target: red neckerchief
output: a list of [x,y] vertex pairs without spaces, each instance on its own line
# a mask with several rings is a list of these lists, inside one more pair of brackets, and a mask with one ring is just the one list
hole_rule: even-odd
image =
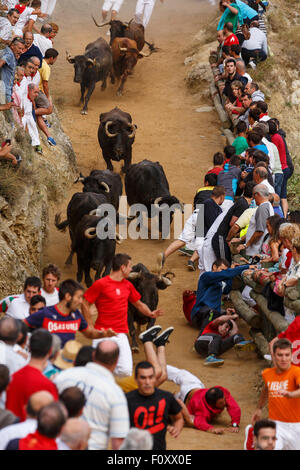
[[24,438],[20,439],[19,444],[19,450],[57,450],[57,444],[55,440],[56,439],[49,438],[40,434],[37,430],[36,432],[30,434]]
[[21,82],[21,81],[17,81],[16,83],[20,88]]
[[23,5],[19,4],[17,5],[13,8],[17,9],[20,14],[22,14],[24,11],[26,7],[26,5]]
[[29,95],[29,91],[27,95],[29,101],[33,103],[33,99],[32,101]]
[[262,113],[261,115],[260,113],[259,119],[260,119],[265,116],[268,116],[268,113]]

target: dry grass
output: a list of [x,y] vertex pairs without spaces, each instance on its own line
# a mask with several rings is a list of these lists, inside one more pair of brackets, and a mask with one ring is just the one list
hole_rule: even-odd
[[288,34],[282,30],[278,38],[284,41],[285,47],[285,53],[289,61],[291,66],[300,67],[300,25],[296,25],[289,28]]

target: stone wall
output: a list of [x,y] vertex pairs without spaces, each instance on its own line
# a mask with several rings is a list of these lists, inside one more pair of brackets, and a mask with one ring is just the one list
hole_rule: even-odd
[[[49,206],[62,198],[67,191],[76,174],[76,158],[70,141],[64,133],[55,110],[49,120],[52,125],[51,132],[57,143],[57,147],[50,147],[47,143],[45,137],[41,135],[41,142],[43,149],[43,155],[37,154],[32,148],[29,137],[19,128],[14,128],[7,118],[6,113],[0,113],[0,143],[8,138],[12,138],[13,148],[13,153],[21,155],[22,159],[21,165],[17,170],[8,163],[0,162],[0,299],[9,294],[21,291],[26,276],[39,275],[41,267],[41,258],[44,242],[47,235],[48,217]],[[6,180],[12,181],[12,188],[16,188],[11,192]],[[2,177],[7,174],[7,180]]]

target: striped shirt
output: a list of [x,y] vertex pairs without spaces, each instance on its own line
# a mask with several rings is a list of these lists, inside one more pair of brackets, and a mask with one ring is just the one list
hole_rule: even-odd
[[83,418],[87,421],[91,428],[91,434],[88,446],[89,450],[106,450],[108,446],[110,438],[125,438],[129,430],[129,416],[126,398],[121,388],[115,382],[113,374],[106,368],[97,363],[89,363],[83,367],[75,367],[63,371],[53,380],[60,393],[67,388],[71,386],[78,386],[84,393],[87,401],[83,413]]

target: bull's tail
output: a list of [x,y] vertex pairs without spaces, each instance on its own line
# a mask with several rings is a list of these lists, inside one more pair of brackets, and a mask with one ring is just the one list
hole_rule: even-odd
[[57,229],[63,232],[65,232],[69,224],[68,220],[66,220],[62,222],[60,222],[61,215],[60,214],[56,214],[55,217],[55,225]]
[[150,43],[146,41],[145,42],[149,48],[149,49],[153,54],[153,52],[157,52],[161,49],[156,47],[155,47],[154,43]]

